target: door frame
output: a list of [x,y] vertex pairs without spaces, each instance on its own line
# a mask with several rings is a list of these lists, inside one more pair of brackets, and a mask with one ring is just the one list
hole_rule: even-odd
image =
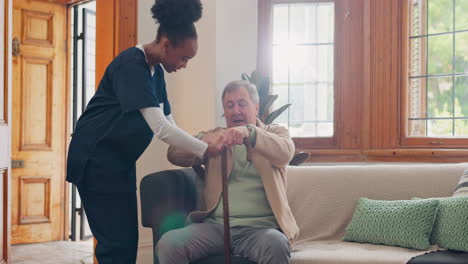
[[[4,55],[2,63],[4,67],[2,88],[5,92],[4,97],[4,116],[0,117],[10,129],[9,137],[9,142],[10,154],[7,159],[11,161],[11,86],[12,88],[11,81],[12,77],[11,62],[12,58],[10,53],[10,49],[12,42],[12,12],[13,0],[4,0],[4,10],[2,10],[4,17],[3,25],[4,29],[4,33],[2,41],[4,41]],[[3,230],[3,235],[0,239],[2,240],[2,250],[3,254],[0,258],[0,264],[7,263],[10,261],[11,245],[11,206],[11,167],[9,163],[6,171],[0,172],[0,176],[3,183],[2,195],[3,201],[3,209],[1,213],[3,214],[3,226],[0,226]]]
[[[108,65],[112,60],[116,56],[122,51],[129,47],[136,45],[137,39],[138,0],[96,0],[96,31],[101,33],[96,35],[96,81],[96,89]],[[65,212],[64,239],[67,240],[70,229],[70,224],[68,220],[70,215],[69,196],[68,183],[64,180]],[[66,5],[69,9],[78,4],[89,2],[91,0],[57,0],[58,3]],[[71,98],[70,87],[67,87],[67,131],[69,131],[70,115],[70,107],[69,103]],[[71,72],[71,62],[69,56],[67,56],[67,83],[69,83]],[[67,28],[71,31],[71,19],[70,12],[67,12]],[[68,51],[72,50],[72,40],[67,37],[67,43]],[[68,136],[64,136],[67,143],[65,156],[67,155],[69,142]],[[66,172],[66,168],[64,168],[64,175]]]

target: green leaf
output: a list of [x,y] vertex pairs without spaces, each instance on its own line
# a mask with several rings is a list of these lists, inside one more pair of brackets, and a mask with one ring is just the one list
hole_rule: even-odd
[[256,85],[256,86],[258,85],[259,75],[257,71],[255,70],[251,73],[250,78],[250,82]]
[[242,73],[241,76],[242,80],[249,81],[249,83],[251,79],[250,78],[246,73]]
[[260,97],[266,97],[268,94],[269,96],[270,88],[269,78],[263,78],[257,85],[257,89]]
[[288,104],[284,105],[278,109],[274,111],[266,117],[265,124],[269,125],[270,124],[281,114],[290,106],[291,106],[291,104]]
[[266,113],[271,106],[278,97],[278,95],[268,95],[264,102],[261,102],[259,111],[259,115],[262,116]]

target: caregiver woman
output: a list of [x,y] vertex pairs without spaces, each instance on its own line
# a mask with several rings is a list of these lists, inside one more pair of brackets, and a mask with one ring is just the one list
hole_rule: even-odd
[[176,126],[171,114],[171,108],[167,95],[163,67],[170,74],[187,66],[188,61],[197,54],[197,33],[193,23],[201,18],[202,8],[200,0],[157,0],[151,9],[153,17],[159,24],[156,39],[150,43],[130,48],[122,52],[109,64],[94,96],[90,101],[85,111],[78,121],[70,145],[67,164],[67,180],[77,186],[88,220],[92,232],[98,242],[96,249],[96,256],[100,264],[135,263],[137,254],[138,234],[136,187],[136,172],[135,165],[137,160],[149,144],[155,134],[160,139],[169,144],[193,153],[199,157],[208,157],[218,155],[222,144],[223,137],[197,139]]

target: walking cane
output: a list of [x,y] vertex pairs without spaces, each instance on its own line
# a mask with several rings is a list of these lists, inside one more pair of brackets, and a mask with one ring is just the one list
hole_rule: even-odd
[[[230,223],[228,191],[228,186],[227,163],[227,147],[224,146],[222,150],[222,188],[223,210],[224,232],[224,264],[231,264],[230,237]],[[244,138],[244,144],[247,150],[247,161],[251,161],[251,147],[250,142],[248,138]]]
[[225,145],[222,150],[222,188],[223,210],[224,232],[224,264],[231,264],[230,241],[230,232],[229,211],[228,188],[227,162],[227,148]]

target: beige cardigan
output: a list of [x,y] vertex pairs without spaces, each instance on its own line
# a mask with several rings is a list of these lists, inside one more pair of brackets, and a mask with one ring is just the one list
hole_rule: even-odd
[[[252,150],[252,161],[262,179],[268,200],[278,224],[291,243],[299,236],[299,230],[294,217],[289,206],[286,194],[286,168],[289,162],[293,157],[295,150],[294,144],[290,137],[287,129],[283,127],[274,125],[265,125],[257,119],[256,136],[256,143]],[[195,211],[189,214],[191,222],[201,222],[205,218],[215,209],[221,198],[222,187],[221,182],[221,156],[202,161],[192,154],[178,150],[174,147],[170,146],[168,152],[168,160],[175,165],[185,167],[204,164],[206,168],[204,192],[204,198],[206,207],[204,211]],[[228,163],[228,174],[229,176],[233,165],[232,157],[232,148],[230,148],[227,155]],[[224,128],[217,128],[211,131],[219,130]]]

